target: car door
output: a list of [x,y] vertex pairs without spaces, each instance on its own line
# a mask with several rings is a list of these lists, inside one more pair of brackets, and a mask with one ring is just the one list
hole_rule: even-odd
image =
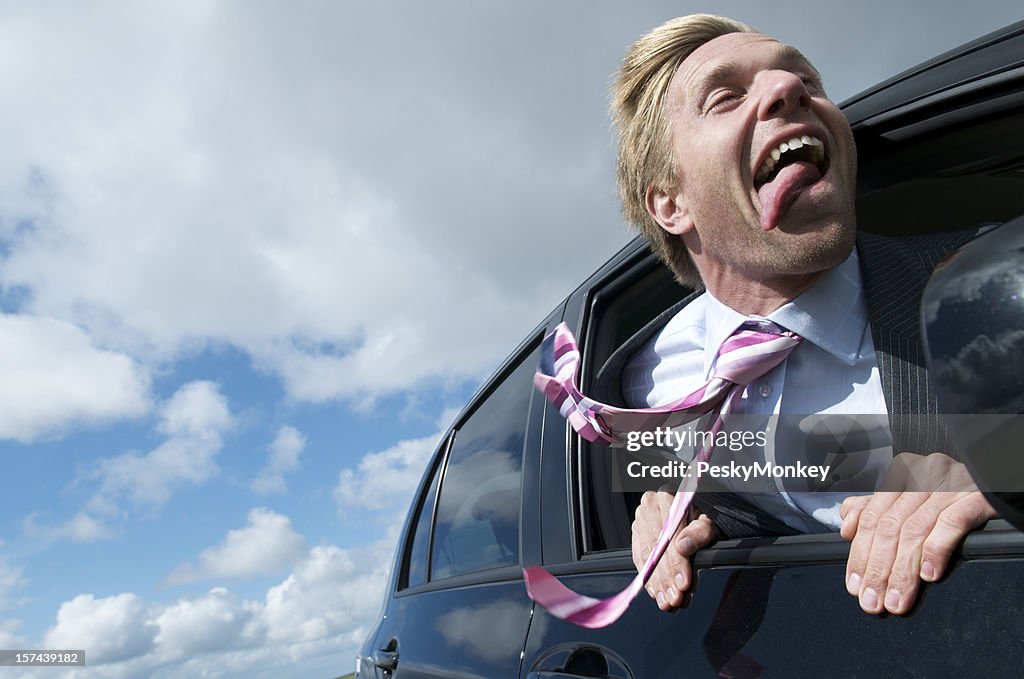
[[359,676],[400,679],[454,677],[517,677],[533,603],[526,597],[521,568],[520,514],[524,455],[535,455],[539,443],[541,407],[535,401],[532,377],[538,362],[538,345],[546,325],[541,327],[521,346],[464,410],[438,449],[419,490],[398,549],[384,613],[370,644],[361,652]]
[[[970,536],[953,568],[940,584],[926,586],[915,609],[907,616],[872,616],[864,613],[843,586],[849,545],[836,534],[726,541],[698,554],[696,586],[687,606],[671,614],[663,612],[643,592],[620,620],[605,629],[587,630],[554,618],[537,606],[529,632],[520,676],[526,679],[585,677],[857,677],[1013,676],[1024,661],[1024,621],[1015,611],[1024,600],[1024,534],[1003,521],[994,521],[984,530]],[[640,496],[637,489],[617,485],[622,466],[611,449],[591,445],[567,431],[553,407],[548,406],[543,437],[541,499],[537,507],[525,506],[523,523],[542,532],[541,562],[570,588],[590,596],[607,597],[624,588],[636,574],[629,550],[631,516]],[[640,249],[626,253],[599,273],[568,303],[566,319],[583,345],[583,382],[622,340],[688,291],[673,287],[669,275]]]

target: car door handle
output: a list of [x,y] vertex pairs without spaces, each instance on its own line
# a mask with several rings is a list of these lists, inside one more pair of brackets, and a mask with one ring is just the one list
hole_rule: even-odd
[[551,649],[531,665],[531,670],[527,675],[527,679],[634,679],[634,675],[620,656],[609,649],[594,645],[582,644],[574,649],[569,643]]
[[397,667],[399,655],[397,651],[378,650],[374,652],[372,659],[372,663],[377,667],[384,670],[392,671]]

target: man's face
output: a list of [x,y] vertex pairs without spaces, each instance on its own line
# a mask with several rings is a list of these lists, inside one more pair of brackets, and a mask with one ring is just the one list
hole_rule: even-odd
[[848,121],[823,92],[817,71],[795,50],[761,34],[735,33],[719,37],[698,48],[678,67],[666,98],[678,184],[669,194],[674,214],[662,226],[683,236],[706,280],[735,273],[741,279],[765,281],[780,275],[803,275],[828,269],[842,261],[851,250],[855,228],[854,201],[856,166],[855,148]]

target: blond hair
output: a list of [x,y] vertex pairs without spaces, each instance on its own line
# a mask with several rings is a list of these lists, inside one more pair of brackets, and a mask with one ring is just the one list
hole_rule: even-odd
[[653,251],[674,273],[678,282],[690,287],[702,287],[700,276],[681,238],[665,231],[647,212],[646,197],[649,186],[668,190],[677,182],[677,169],[672,151],[671,132],[665,102],[671,80],[682,61],[699,47],[715,38],[731,33],[757,31],[746,24],[727,18],[706,14],[695,14],[670,20],[647,33],[630,47],[618,72],[612,93],[612,114],[619,136],[617,179],[624,217],[642,232]]

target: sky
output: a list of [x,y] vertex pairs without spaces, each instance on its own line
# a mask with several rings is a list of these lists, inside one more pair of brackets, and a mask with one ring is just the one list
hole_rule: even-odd
[[895,73],[1021,17],[1016,3],[855,2],[466,2],[226,2],[0,2],[0,394],[0,648],[85,648],[88,668],[30,672],[0,667],[0,677],[334,677],[352,671],[354,655],[379,614],[395,545],[413,490],[441,434],[483,379],[560,300],[631,237],[619,218],[613,178],[614,144],[606,108],[610,77],[630,42],[676,15],[705,10],[733,16],[800,48],[823,74],[829,95],[838,102]]

